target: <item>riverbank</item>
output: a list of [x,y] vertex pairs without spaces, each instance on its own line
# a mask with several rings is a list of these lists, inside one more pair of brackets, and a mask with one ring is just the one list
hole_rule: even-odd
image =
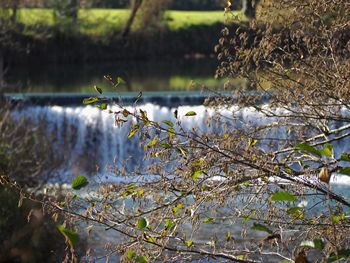
[[214,54],[214,46],[217,44],[223,24],[218,23],[211,25],[192,26],[174,31],[166,30],[161,31],[150,34],[138,33],[133,33],[127,38],[121,38],[117,33],[106,38],[91,37],[83,34],[71,34],[63,32],[56,28],[52,28],[48,37],[42,38],[38,38],[28,35],[24,35],[19,31],[13,30],[8,33],[8,37],[14,40],[15,44],[4,48],[4,52],[5,60],[15,64],[20,63],[29,63],[41,61],[59,63],[72,63],[95,61],[109,61],[133,59],[140,59],[184,57],[209,56]]
[[73,27],[62,27],[53,23],[52,11],[48,9],[23,9],[18,11],[17,24],[0,31],[0,38],[9,40],[7,45],[2,43],[3,53],[7,62],[12,64],[45,63],[74,63],[125,60],[135,59],[144,60],[163,58],[167,59],[183,57],[206,57],[214,55],[214,48],[220,36],[220,32],[225,25],[225,17],[223,11],[167,11],[165,15],[164,24],[160,25],[158,29],[147,32],[133,30],[127,38],[122,38],[120,34],[128,16],[128,10],[98,9],[80,10],[77,24]]

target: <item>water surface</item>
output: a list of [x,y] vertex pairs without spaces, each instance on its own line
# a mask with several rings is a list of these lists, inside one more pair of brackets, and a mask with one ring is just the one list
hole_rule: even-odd
[[[216,89],[222,87],[225,80],[217,80],[214,78],[217,62],[215,58],[207,58],[203,59],[187,59],[154,61],[121,61],[110,63],[61,64],[46,64],[24,65],[13,67],[9,67],[6,79],[9,86],[4,92],[59,93],[90,93],[94,91],[92,86],[96,85],[108,92],[115,92],[117,91],[126,92],[177,91],[197,91],[201,89],[203,85],[212,89]],[[109,75],[115,79],[119,76],[125,80],[126,84],[120,86],[116,89],[112,87],[110,83],[104,79],[104,75]]]

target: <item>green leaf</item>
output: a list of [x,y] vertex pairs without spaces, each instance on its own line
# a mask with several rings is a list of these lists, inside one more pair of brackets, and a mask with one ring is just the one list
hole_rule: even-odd
[[227,241],[231,240],[231,233],[229,230],[226,234],[226,241]]
[[102,89],[98,87],[95,85],[94,88],[99,94],[102,94],[103,93]]
[[179,209],[183,209],[184,207],[182,203],[179,203],[175,206]]
[[182,203],[178,203],[175,207],[172,208],[172,212],[175,214],[177,214],[177,212],[179,209],[183,209],[183,204]]
[[342,161],[350,162],[350,155],[346,153],[342,153],[340,159]]
[[169,128],[168,130],[167,128],[168,135],[171,137],[175,135],[175,131],[174,128]]
[[287,192],[278,192],[274,193],[271,197],[271,200],[275,202],[291,201],[295,201],[298,199],[295,196]]
[[142,197],[144,194],[144,190],[140,188],[139,189],[138,188],[136,192],[138,197],[138,198],[142,198]]
[[78,243],[79,241],[79,235],[75,232],[66,228],[62,225],[58,225],[57,227],[61,234],[64,235],[68,242],[71,247],[72,247]]
[[303,208],[299,207],[290,207],[292,208],[288,208],[287,213],[294,216],[295,219],[303,219],[304,217],[304,215]]
[[128,139],[129,139],[134,136],[137,131],[138,131],[139,127],[139,125],[134,125],[128,135]]
[[197,115],[196,112],[192,111],[190,111],[186,113],[185,116],[193,116]]
[[143,119],[144,119],[148,120],[147,113],[147,112],[142,110],[142,109],[139,110],[142,118]]
[[172,230],[175,226],[175,224],[172,220],[168,219],[165,221],[165,229],[168,230]]
[[311,146],[307,144],[304,143],[296,145],[296,148],[302,151],[303,152],[312,154],[316,156],[320,157],[322,156],[321,152],[312,146]]
[[252,229],[260,231],[266,232],[270,234],[274,233],[269,229],[269,228],[264,225],[256,223],[253,223],[253,225]]
[[324,156],[328,156],[326,157],[332,158],[334,155],[333,149],[333,145],[331,144],[326,144],[326,146],[319,152]]
[[138,256],[135,258],[135,262],[140,263],[148,263],[148,261],[147,257],[143,256]]
[[134,186],[133,184],[129,184],[126,190],[124,191],[123,196],[123,197],[127,197],[135,193]]
[[178,207],[177,209],[177,207],[173,207],[172,210],[173,213],[176,214],[177,214]]
[[197,159],[199,160],[196,160],[193,162],[193,166],[196,167],[197,167],[201,166],[204,162],[204,160],[202,159]]
[[148,223],[146,219],[142,217],[138,219],[137,226],[140,230],[142,230],[147,227]]
[[342,259],[348,259],[350,256],[350,249],[343,249],[339,250],[337,254],[339,255],[337,257],[336,253],[332,252],[328,258],[327,262],[329,263],[332,262]]
[[243,221],[245,222],[249,220],[250,219],[250,215],[244,215],[246,216],[242,216]]
[[171,145],[167,143],[163,143],[161,146],[162,148],[167,149],[171,148],[172,146]]
[[315,248],[319,250],[323,250],[325,247],[325,245],[322,239],[314,239],[314,242],[313,240]]
[[195,170],[197,171],[193,171],[191,175],[191,176],[193,179],[197,179],[201,174],[205,174],[205,170]]
[[350,176],[350,167],[344,167],[339,170],[338,171],[339,174],[347,175]]
[[162,122],[167,125],[171,127],[175,126],[174,125],[174,123],[168,120],[163,120]]
[[154,237],[145,233],[144,236],[144,237],[147,241],[151,243],[155,243],[156,242]]
[[119,85],[124,85],[126,83],[121,77],[117,77],[117,82],[116,80],[117,84],[116,83],[117,87]]
[[209,223],[215,221],[215,219],[210,217],[206,218],[203,220],[203,223]]
[[90,104],[94,103],[99,101],[100,99],[96,97],[89,97],[91,98],[87,98],[83,100],[83,104],[87,105]]
[[102,103],[101,105],[101,109],[104,110],[108,109],[107,108],[107,104],[106,103]]
[[85,177],[81,175],[80,175],[76,177],[73,181],[71,185],[72,188],[76,190],[78,190],[84,187],[88,184],[88,182],[86,178],[87,177]]
[[186,246],[190,248],[191,247],[193,246],[193,241],[191,240],[186,240],[185,242]]
[[155,137],[149,142],[147,146],[149,147],[153,147],[157,144],[158,140],[157,136]]
[[347,214],[346,212],[338,216],[334,216],[330,219],[335,223],[338,223],[344,220],[345,220],[345,218]]
[[257,139],[249,138],[248,143],[250,147],[254,147],[257,143],[259,141],[255,140]]
[[136,256],[135,252],[132,250],[128,250],[127,252],[127,256],[129,260],[131,260],[135,258]]

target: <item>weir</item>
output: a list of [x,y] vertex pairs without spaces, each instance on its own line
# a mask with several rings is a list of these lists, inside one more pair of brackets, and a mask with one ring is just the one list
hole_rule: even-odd
[[[131,119],[121,127],[115,125],[114,115],[109,113],[108,110],[116,111],[120,110],[119,106],[111,104],[106,112],[97,108],[74,103],[70,105],[36,105],[32,103],[37,99],[33,95],[30,103],[25,103],[20,107],[16,107],[12,114],[16,118],[27,118],[39,126],[44,128],[48,137],[53,141],[52,146],[57,153],[57,157],[64,161],[60,167],[49,175],[49,182],[59,186],[63,184],[70,185],[74,177],[81,175],[87,176],[90,185],[79,192],[82,197],[98,197],[97,183],[136,183],[158,179],[155,175],[147,174],[142,176],[132,177],[121,176],[115,171],[125,169],[130,171],[147,166],[148,162],[144,158],[143,148],[139,144],[137,136],[127,139],[131,126],[136,121]],[[168,105],[160,105],[155,102],[142,103],[136,107],[132,105],[126,106],[127,110],[131,112],[141,109],[146,111],[149,119],[160,122],[166,119],[175,123],[174,110],[178,109],[178,115],[184,130],[190,130],[195,127],[199,133],[222,132],[222,122],[216,122],[214,117],[216,113],[212,108],[197,104],[197,98],[185,98],[170,96],[163,96]],[[267,118],[252,108],[241,108],[237,106],[219,110],[221,116],[230,123],[229,129],[248,129],[273,122],[274,118]],[[89,245],[95,248],[96,255],[104,255],[104,250],[100,245],[109,242],[114,242],[122,237],[114,232],[101,227],[96,227],[94,234],[89,241]],[[332,176],[331,185],[332,191],[349,199],[348,187],[350,183],[350,177],[338,175]],[[239,220],[235,225],[234,235],[238,237],[236,241],[238,245],[257,238],[264,238],[262,234],[255,231],[248,232],[248,236],[244,238],[239,238],[239,232],[244,226]],[[212,236],[210,229],[211,225],[204,224],[194,242],[209,242]],[[350,150],[349,138],[334,144],[335,155],[338,156],[342,153]],[[269,136],[281,139],[287,139],[289,135],[285,128],[278,128],[269,130]],[[300,203],[308,207],[313,207],[318,200],[315,195]],[[232,230],[228,225],[216,225],[216,231],[224,233]],[[259,142],[260,146],[267,151],[272,150],[272,146],[267,143]],[[194,111],[197,115],[189,117],[184,117],[188,111]],[[324,209],[321,203],[312,212],[318,212]],[[79,97],[76,102],[87,97]],[[126,206],[132,206],[130,202],[126,202]],[[54,102],[57,98],[52,98],[50,102]],[[190,231],[191,225],[185,225]],[[280,112],[284,109],[273,109]],[[227,206],[221,209],[226,212]],[[130,101],[135,98],[130,96]],[[241,205],[239,200],[236,205]],[[270,107],[266,102],[265,106]]]
[[[126,138],[135,120],[130,118],[129,122],[120,127],[115,124],[114,114],[109,113],[94,107],[81,105],[82,100],[90,95],[68,95],[73,100],[67,100],[67,95],[52,96],[43,94],[37,95],[6,94],[14,101],[20,103],[21,107],[16,107],[13,113],[14,117],[19,119],[24,117],[29,119],[37,125],[45,129],[45,133],[52,142],[52,146],[62,164],[56,171],[55,175],[50,177],[50,182],[70,182],[72,178],[80,174],[95,176],[97,174],[103,177],[104,181],[118,182],[123,180],[114,173],[116,169],[126,169],[126,173],[137,168],[142,169],[147,166],[148,161],[144,159],[144,152],[136,136],[130,139]],[[178,115],[184,129],[188,131],[195,127],[201,133],[222,131],[223,122],[216,122],[213,117],[217,113],[212,109],[199,104],[206,99],[204,95],[193,94],[193,96],[184,96],[184,94],[157,94],[146,94],[137,106],[131,104],[135,101],[135,94],[121,97],[119,103],[125,104],[129,112],[142,110],[146,111],[149,119],[161,123],[164,119],[175,123],[174,110],[178,109]],[[252,108],[240,108],[235,105],[230,108],[220,110],[220,114],[232,129],[246,129],[273,122],[274,118],[267,118]],[[339,157],[341,153],[349,152],[350,145],[343,140],[334,144],[335,155]],[[270,130],[268,136],[284,140],[289,136],[285,128],[280,128]],[[338,176],[334,183],[348,184],[350,176]],[[276,150],[279,145],[272,146],[262,141],[260,145],[265,151]],[[111,97],[111,102],[108,110],[117,111],[121,108],[115,104],[116,99]],[[190,111],[196,112],[197,116],[185,117],[185,114]],[[102,176],[108,174],[108,178]]]
[[[79,106],[83,105],[83,101],[85,98],[97,96],[97,94],[67,93],[55,93],[54,95],[49,93],[7,93],[4,95],[14,103],[24,105],[31,105],[44,106],[48,105],[63,106]],[[138,104],[152,103],[156,105],[171,107],[176,107],[180,105],[202,105],[204,101],[209,95],[209,93],[203,92],[145,92],[138,101]],[[116,103],[126,105],[132,105],[140,93],[134,92],[119,92],[117,93],[104,93],[102,97],[106,98],[112,103]]]
[[[91,106],[26,106],[14,112],[15,119],[24,117],[29,119],[37,125],[44,128],[49,139],[53,141],[53,146],[58,155],[64,158],[64,164],[59,173],[60,177],[54,177],[60,181],[68,181],[78,174],[93,174],[97,172],[105,172],[112,168],[124,168],[131,170],[137,167],[143,168],[147,163],[143,158],[143,149],[139,144],[137,136],[129,139],[127,137],[132,125],[136,121],[130,118],[129,121],[119,128],[115,123],[114,115]],[[204,106],[181,106],[177,108],[179,116],[183,116],[189,111],[195,111],[197,115],[190,118],[182,118],[182,125],[188,129],[194,126],[193,123],[204,130],[206,126],[205,122],[211,113],[206,110]],[[149,119],[160,122],[164,120],[169,120],[175,122],[173,114],[174,108],[166,107],[148,103],[136,108],[130,106],[126,108],[131,112],[140,108],[147,112]],[[111,106],[111,110],[118,111],[119,106]]]

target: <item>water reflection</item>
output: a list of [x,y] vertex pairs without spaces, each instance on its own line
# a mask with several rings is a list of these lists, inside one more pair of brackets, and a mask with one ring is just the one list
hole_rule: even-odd
[[9,86],[5,92],[38,92],[61,93],[65,92],[86,93],[91,93],[93,85],[97,85],[106,91],[111,92],[115,91],[108,82],[102,77],[108,74],[115,78],[120,75],[126,82],[126,85],[118,87],[118,91],[176,91],[197,90],[201,89],[201,85],[205,85],[211,88],[217,88],[222,87],[224,80],[215,80],[214,78],[217,62],[215,58],[206,58],[204,59],[193,59],[150,61],[122,61],[111,63],[61,64],[51,64],[53,65],[40,64],[28,66],[24,65],[9,68],[7,79]]

